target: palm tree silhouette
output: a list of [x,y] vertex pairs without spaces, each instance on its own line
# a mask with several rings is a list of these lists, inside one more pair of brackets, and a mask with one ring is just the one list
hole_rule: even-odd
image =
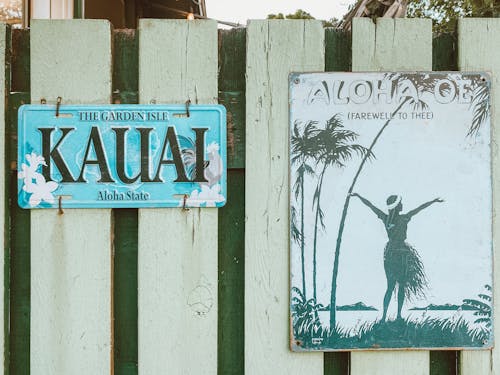
[[324,214],[321,205],[321,196],[324,178],[326,172],[329,167],[337,167],[341,168],[345,167],[346,162],[352,159],[355,154],[361,157],[369,158],[371,154],[366,148],[358,144],[351,143],[357,139],[358,134],[350,130],[345,129],[339,115],[336,114],[327,121],[324,129],[318,129],[313,132],[312,144],[314,145],[317,165],[321,168],[318,178],[318,182],[314,193],[313,202],[313,210],[315,207],[315,219],[313,245],[313,297],[316,301],[317,295],[317,288],[316,283],[317,267],[316,263],[317,255],[317,244],[319,225],[324,230]]
[[305,266],[305,260],[304,256],[305,250],[304,219],[304,185],[305,175],[313,175],[315,170],[307,163],[309,159],[314,158],[314,149],[311,141],[312,135],[316,130],[315,126],[318,122],[309,121],[305,126],[301,135],[299,128],[300,124],[297,120],[294,124],[293,133],[291,139],[291,148],[292,156],[291,161],[292,165],[298,165],[297,172],[297,177],[293,188],[296,200],[300,199],[300,230],[296,225],[296,210],[292,206],[292,239],[299,243],[301,250],[302,295],[306,297]]
[[[358,178],[365,164],[382,134],[403,107],[408,106],[415,110],[428,108],[428,106],[421,98],[423,93],[428,92],[433,92],[436,86],[436,82],[444,76],[436,74],[418,74],[388,73],[384,78],[388,80],[393,81],[398,88],[401,96],[400,103],[392,113],[390,117],[384,124],[374,138],[369,147],[367,152],[363,158],[350,186],[346,196],[338,231],[334,257],[331,288],[330,305],[330,329],[334,331],[336,324],[336,302],[337,280],[339,264],[339,258],[343,232],[349,204],[350,198]],[[489,116],[490,111],[489,98],[489,84],[485,78],[478,75],[473,80],[471,87],[472,95],[472,104],[474,108],[474,116],[471,126],[468,131],[467,136],[471,137],[477,134],[481,126]],[[454,81],[452,73],[446,76],[451,83]],[[411,87],[416,88],[416,92],[412,92]],[[446,90],[446,88],[441,88],[441,90]]]

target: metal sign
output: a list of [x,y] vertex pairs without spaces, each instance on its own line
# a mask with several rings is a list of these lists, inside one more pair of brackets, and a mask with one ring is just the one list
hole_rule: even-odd
[[492,195],[490,141],[490,79],[486,73],[430,72],[426,73],[338,73],[292,74],[290,78],[290,195],[291,301],[291,348],[295,351],[424,348],[491,348],[493,344],[492,261]]
[[19,110],[18,168],[18,201],[21,208],[58,208],[153,207],[222,207],[226,200],[226,113],[224,107],[219,105],[193,105],[188,107],[177,105],[122,105],[72,106],[24,105]]

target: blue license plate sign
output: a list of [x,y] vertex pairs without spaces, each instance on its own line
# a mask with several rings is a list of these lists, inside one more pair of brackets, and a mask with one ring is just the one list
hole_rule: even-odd
[[188,113],[183,105],[111,105],[89,106],[61,106],[57,114],[55,106],[43,105],[24,105],[19,109],[18,158],[18,201],[21,208],[64,208],[187,207],[222,207],[226,200],[226,109],[220,105],[191,105]]

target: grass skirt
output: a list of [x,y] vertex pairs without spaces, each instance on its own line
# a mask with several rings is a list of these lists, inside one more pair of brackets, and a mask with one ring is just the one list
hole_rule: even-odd
[[385,247],[384,256],[384,266],[388,282],[395,282],[404,288],[405,299],[411,300],[414,297],[425,297],[424,291],[427,286],[427,281],[421,259],[417,251],[412,246],[405,242],[395,244],[395,243],[388,242]]

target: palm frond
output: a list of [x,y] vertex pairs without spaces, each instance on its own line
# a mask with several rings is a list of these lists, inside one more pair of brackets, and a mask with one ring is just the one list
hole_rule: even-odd
[[420,100],[420,99],[416,101],[409,104],[412,106],[412,110],[416,112],[423,111],[425,111],[429,109],[429,105],[422,100]]
[[486,327],[490,327],[491,325],[491,318],[479,318],[474,321],[474,323],[486,323]]
[[477,295],[482,299],[486,301],[490,302],[492,301],[492,297],[488,295],[482,294]]
[[320,224],[323,230],[326,228],[324,221],[324,217],[325,217],[324,213],[320,206],[318,206],[318,215]]
[[[291,288],[292,293],[293,293],[297,294],[300,298],[300,301],[305,302],[305,297],[301,290],[295,286]],[[296,296],[295,298],[297,298]],[[293,301],[293,298],[292,299]]]
[[292,240],[298,244],[300,244],[303,237],[303,235],[299,229],[297,225],[297,213],[295,207],[292,206],[291,211],[291,234]]
[[473,307],[480,310],[485,309],[489,309],[490,307],[489,305],[480,301],[473,299],[464,299],[463,302],[463,304],[468,306]]
[[315,174],[315,172],[313,168],[309,165],[308,164],[304,164],[304,173],[308,175],[312,175],[311,176]]
[[295,199],[298,199],[298,197],[303,187],[304,181],[304,171],[303,164],[299,166],[299,168],[297,170],[297,177],[294,183],[293,188]]
[[321,186],[318,184],[315,189],[313,196],[313,210],[319,203],[319,201],[321,193]]
[[491,109],[490,103],[489,86],[488,82],[479,79],[475,81],[475,85],[473,89],[471,105],[474,108],[473,113],[473,120],[471,126],[468,131],[467,136],[473,136],[477,134],[482,124],[487,120],[490,115]]
[[314,157],[316,151],[316,146],[312,140],[316,134],[319,130],[317,127],[318,121],[308,121],[304,127],[301,134],[300,127],[300,122],[296,121],[294,124],[293,132],[291,139],[291,158],[292,164],[303,163],[309,158]]
[[[474,316],[479,317],[473,322],[479,324],[485,324],[486,330],[484,332],[488,333],[492,326],[492,316],[493,310],[491,304],[492,300],[492,296],[486,293],[482,293],[477,295],[482,301],[475,299],[463,299],[463,305],[471,307],[475,309]],[[488,293],[492,291],[491,285],[486,284],[484,287]]]

